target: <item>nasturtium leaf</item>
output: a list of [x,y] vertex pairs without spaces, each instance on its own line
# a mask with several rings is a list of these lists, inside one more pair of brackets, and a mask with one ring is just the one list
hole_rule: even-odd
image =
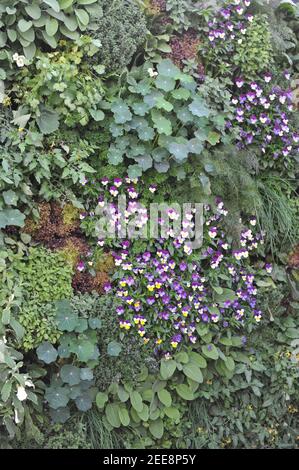
[[144,96],[144,102],[148,105],[149,109],[150,109],[154,108],[159,100],[164,99],[164,97],[162,93],[157,90],[155,90],[148,94],[149,95]]
[[7,205],[11,205],[16,206],[17,204],[18,198],[17,194],[13,191],[11,190],[7,190],[9,191],[4,191],[2,194],[4,200]]
[[169,162],[164,162],[158,163],[160,162],[155,162],[154,166],[158,173],[167,173],[168,169],[169,171],[170,166]]
[[119,356],[120,352],[121,352],[122,348],[121,344],[115,341],[111,341],[108,345],[107,347],[107,351],[108,355],[115,357]]
[[66,345],[60,345],[58,348],[58,354],[60,358],[69,358],[71,354],[71,353],[68,346]]
[[73,353],[74,351],[77,355],[78,359],[83,362],[87,362],[87,361],[92,359],[94,354],[95,347],[93,343],[87,340],[82,340],[84,341],[79,341],[77,345],[73,348]]
[[168,112],[171,112],[173,109],[173,104],[163,98],[159,98],[157,101],[156,106],[159,109],[163,109]]
[[154,139],[155,133],[152,127],[147,126],[145,127],[139,128],[137,129],[138,137],[143,141],[150,141]]
[[90,328],[95,330],[96,329],[100,329],[102,325],[102,323],[101,319],[97,318],[90,318],[88,321],[89,326]]
[[156,87],[163,90],[163,91],[168,92],[172,90],[174,90],[176,83],[174,79],[173,78],[161,75],[158,75],[158,76],[155,81]]
[[117,165],[121,163],[123,160],[124,151],[121,149],[111,146],[109,150],[107,155],[108,159],[108,162],[113,165]]
[[134,104],[133,102],[132,108],[135,114],[141,116],[145,116],[149,109],[149,107],[146,103],[142,102],[135,102]]
[[69,393],[67,389],[62,387],[56,386],[52,386],[48,388],[47,387],[45,394],[45,398],[49,404],[51,408],[56,409],[63,407],[64,407],[68,404],[69,400]]
[[70,415],[70,411],[68,407],[63,407],[55,409],[51,408],[50,409],[50,415],[54,423],[58,423],[63,424],[69,419]]
[[130,394],[130,399],[132,406],[137,412],[141,412],[143,407],[142,397],[141,397],[140,393],[136,391],[132,391]]
[[81,380],[87,380],[89,381],[93,379],[93,371],[89,368],[81,368],[80,371],[80,376]]
[[176,386],[176,390],[179,396],[185,400],[194,400],[194,394],[190,387],[185,384],[180,384]]
[[192,122],[194,118],[187,106],[183,106],[176,111],[177,116],[180,121],[185,124],[189,122]]
[[166,360],[162,359],[160,366],[160,372],[162,379],[166,380],[170,378],[174,373],[176,369],[176,363],[174,360],[170,359],[171,360]]
[[203,345],[201,349],[202,349],[203,354],[208,358],[215,360],[218,359],[219,355],[217,348],[212,344],[208,344],[210,345]]
[[148,169],[152,167],[153,161],[150,155],[145,155],[143,156],[135,159],[139,162],[138,163],[139,167],[141,167],[144,173],[147,169]]
[[210,115],[210,111],[206,104],[206,103],[203,98],[197,96],[196,95],[192,102],[188,107],[192,114],[198,117],[207,117]]
[[197,154],[201,154],[204,148],[202,143],[199,139],[195,138],[188,140],[188,148],[190,153]]
[[0,212],[0,229],[5,227],[8,226],[17,226],[22,227],[24,224],[25,219],[25,215],[21,213],[18,209],[5,209],[1,211]]
[[136,178],[140,177],[142,174],[142,168],[137,164],[133,164],[135,165],[129,165],[128,168],[128,174],[129,178],[133,179]]
[[115,122],[118,124],[122,124],[126,122],[131,120],[132,116],[132,114],[130,110],[128,105],[126,104],[124,100],[120,99],[116,99],[112,104],[111,106],[111,110],[114,114]]
[[135,93],[140,94],[144,96],[148,94],[151,88],[151,84],[150,79],[146,78],[144,79],[143,79],[137,83],[132,84],[134,85],[129,86],[129,90],[133,93]]
[[47,364],[51,363],[55,361],[58,355],[57,351],[50,342],[46,341],[39,345],[39,346],[36,351],[38,358],[43,361]]
[[90,112],[90,114],[96,122],[101,121],[105,118],[105,115],[103,111],[102,110],[98,110],[92,109],[88,112]]
[[105,405],[108,400],[108,396],[107,394],[102,392],[98,392],[96,396],[96,404],[99,409],[103,409]]
[[152,157],[155,162],[161,162],[165,160],[169,157],[169,152],[164,148],[157,148],[153,150],[151,154]]
[[40,105],[40,115],[38,116],[36,121],[39,128],[42,134],[49,134],[57,130],[59,126],[59,116],[57,112],[51,109],[48,109],[42,105]]
[[178,100],[182,100],[186,101],[190,96],[190,91],[184,88],[179,88],[174,90],[173,90],[171,94],[173,97],[174,98]]
[[70,385],[76,385],[80,383],[80,370],[77,366],[69,365],[65,364],[67,365],[63,365],[60,371],[60,376],[62,380],[64,383],[68,383]]
[[123,426],[128,426],[130,423],[130,418],[129,414],[127,410],[124,406],[120,406],[119,409],[119,417],[120,421]]
[[69,332],[74,331],[77,325],[78,321],[78,317],[73,313],[67,310],[67,311],[60,310],[57,312],[56,319],[58,327],[61,331],[67,331]]
[[171,135],[172,131],[172,126],[171,121],[166,118],[158,111],[154,109],[151,112],[151,116],[154,123],[154,126],[157,130],[159,134]]
[[187,159],[189,150],[189,148],[187,144],[182,144],[173,142],[169,147],[168,149],[170,153],[174,156],[177,161],[182,162],[182,161]]
[[219,133],[212,131],[208,133],[207,140],[210,144],[214,146],[215,145],[218,143],[219,143],[221,135]]
[[170,407],[172,403],[172,398],[170,393],[165,389],[162,389],[158,391],[158,397],[162,404],[166,406],[166,407]]
[[163,435],[164,431],[164,427],[163,422],[161,418],[159,418],[153,421],[150,421],[149,426],[149,430],[153,436],[157,439],[161,439]]
[[113,404],[108,404],[105,409],[105,414],[108,421],[111,426],[117,428],[121,426],[121,422],[119,416],[119,405],[115,403],[111,403]]
[[75,399],[76,407],[77,405],[78,410],[83,411],[87,411],[92,408],[92,400],[88,392],[86,392],[84,393]]
[[168,77],[176,80],[176,79],[180,78],[181,74],[181,72],[179,68],[169,59],[164,59],[157,65],[158,77],[160,75],[164,77]]
[[82,392],[81,387],[80,385],[74,385],[69,387],[69,396],[71,399],[75,399],[80,396]]
[[82,333],[88,329],[88,326],[87,319],[83,318],[78,318],[77,320],[76,329],[75,327],[75,332]]
[[202,373],[200,369],[196,364],[192,363],[188,363],[183,366],[183,373],[188,377],[198,383],[202,383],[203,381],[203,377]]

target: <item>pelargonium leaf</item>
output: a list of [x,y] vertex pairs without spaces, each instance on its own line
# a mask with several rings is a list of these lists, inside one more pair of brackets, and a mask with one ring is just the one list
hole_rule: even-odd
[[135,114],[139,115],[140,116],[145,116],[149,109],[149,107],[147,103],[143,102],[135,102],[134,104],[133,102],[132,108]]
[[142,169],[139,165],[135,164],[133,165],[129,165],[128,170],[128,174],[129,178],[133,179],[136,178],[140,177],[142,174]]
[[100,329],[102,325],[102,323],[101,319],[97,318],[90,318],[88,321],[89,327],[92,329]]
[[138,137],[143,141],[149,141],[153,139],[155,135],[154,129],[148,126],[146,127],[139,128],[137,129]]
[[182,161],[188,158],[189,149],[188,144],[183,144],[177,143],[173,142],[175,143],[170,144],[169,148],[168,148],[170,152],[178,161]]
[[111,110],[114,114],[115,122],[119,124],[123,124],[124,123],[131,120],[132,116],[132,114],[128,106],[125,101],[119,98],[114,101],[111,106]]

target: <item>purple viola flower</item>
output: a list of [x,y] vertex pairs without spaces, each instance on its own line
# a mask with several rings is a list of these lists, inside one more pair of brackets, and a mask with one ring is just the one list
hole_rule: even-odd
[[272,80],[272,74],[270,72],[266,72],[268,73],[264,74],[264,80],[267,84],[268,83]]
[[231,15],[231,13],[229,9],[224,8],[220,10],[220,14],[226,19],[229,19]]
[[103,289],[105,292],[106,293],[110,292],[112,289],[111,283],[109,282],[105,282],[103,285]]
[[251,91],[247,92],[246,96],[249,102],[253,102],[256,96],[256,93],[254,91]]
[[148,305],[153,305],[156,301],[155,297],[148,297],[146,301]]
[[80,273],[81,272],[85,269],[85,263],[82,261],[80,261],[77,265],[77,269]]
[[235,79],[235,83],[238,88],[242,88],[244,84],[244,80],[240,77],[238,77]]
[[179,267],[180,271],[184,272],[187,268],[188,267],[186,262],[181,262],[179,265]]
[[286,80],[290,80],[291,75],[289,71],[287,70],[284,71],[284,76]]

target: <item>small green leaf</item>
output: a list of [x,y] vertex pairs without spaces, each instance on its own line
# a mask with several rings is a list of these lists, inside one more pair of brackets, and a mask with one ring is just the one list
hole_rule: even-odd
[[202,383],[203,381],[203,377],[202,373],[200,369],[196,364],[192,363],[189,363],[183,366],[183,371],[186,376],[198,383]]
[[211,359],[216,360],[218,359],[219,355],[217,348],[212,344],[208,344],[210,345],[205,345],[201,348],[203,353],[206,357]]
[[98,392],[96,396],[96,404],[99,409],[103,409],[105,405],[108,400],[108,396],[107,394],[102,392]]
[[130,423],[130,419],[129,414],[127,410],[124,406],[120,406],[119,409],[119,417],[120,421],[123,426],[128,426]]

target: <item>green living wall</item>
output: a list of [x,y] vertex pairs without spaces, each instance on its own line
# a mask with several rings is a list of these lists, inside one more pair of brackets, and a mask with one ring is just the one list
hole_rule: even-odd
[[[228,1],[156,0],[0,0],[0,448],[174,448],[298,448],[299,274],[298,132],[299,80],[299,8],[294,1],[234,0]],[[156,236],[148,233],[150,204],[164,204],[170,224],[167,231]],[[191,242],[202,208],[202,246]],[[182,217],[179,231],[174,230],[183,204],[190,204]],[[113,237],[112,230],[126,229],[126,237]],[[159,230],[166,226],[162,216],[157,220]],[[143,237],[132,237],[137,230]]]

